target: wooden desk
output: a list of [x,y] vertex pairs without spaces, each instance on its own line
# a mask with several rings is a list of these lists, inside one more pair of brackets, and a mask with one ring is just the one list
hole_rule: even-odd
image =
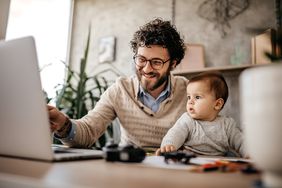
[[81,188],[86,187],[113,188],[180,188],[184,187],[199,188],[211,187],[218,188],[222,187],[235,188],[253,187],[253,182],[261,177],[257,174],[251,175],[246,175],[239,172],[229,173],[214,172],[196,173],[183,170],[179,170],[165,169],[143,166],[139,164],[111,163],[101,160],[90,160],[52,163],[3,157],[0,157],[0,187],[19,187],[23,188],[28,187],[77,187]]

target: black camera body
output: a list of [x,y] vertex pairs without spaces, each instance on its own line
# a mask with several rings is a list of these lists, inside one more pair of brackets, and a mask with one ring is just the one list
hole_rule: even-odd
[[108,142],[104,148],[103,148],[105,160],[107,161],[111,161],[130,162],[135,163],[142,162],[145,158],[146,154],[144,150],[143,149],[132,145],[128,145],[124,146],[121,147],[116,144],[115,144],[112,142],[109,143]]

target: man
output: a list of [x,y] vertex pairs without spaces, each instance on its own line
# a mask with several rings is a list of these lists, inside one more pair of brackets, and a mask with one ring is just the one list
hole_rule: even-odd
[[184,58],[185,48],[184,43],[176,29],[168,21],[164,21],[160,19],[155,19],[142,27],[135,33],[131,42],[131,46],[134,54],[133,58],[135,63],[136,75],[129,77],[124,77],[118,78],[114,84],[105,91],[95,108],[82,118],[77,120],[71,120],[56,108],[48,105],[51,129],[55,132],[55,136],[60,139],[63,143],[72,147],[91,147],[95,142],[104,132],[109,124],[117,117],[120,121],[121,135],[121,144],[133,144],[142,147],[146,146],[159,147],[163,137],[166,133],[174,124],[179,117],[184,113],[187,100],[186,91],[187,80],[185,78],[171,75],[170,73],[180,62]]

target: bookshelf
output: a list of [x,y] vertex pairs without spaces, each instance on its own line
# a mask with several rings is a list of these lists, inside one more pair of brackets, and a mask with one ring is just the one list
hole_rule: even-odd
[[229,66],[231,65],[226,66],[214,67],[207,67],[200,69],[183,70],[176,70],[172,72],[172,74],[177,75],[186,76],[208,71],[219,71],[223,73],[230,72],[235,72],[239,71],[239,72],[244,70],[245,69],[259,66],[263,66],[262,65],[252,64],[245,64],[243,65],[237,65]]

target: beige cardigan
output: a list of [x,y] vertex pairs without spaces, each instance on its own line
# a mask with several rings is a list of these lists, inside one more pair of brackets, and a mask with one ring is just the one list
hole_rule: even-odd
[[159,147],[163,137],[169,129],[173,126],[176,121],[186,110],[186,104],[187,100],[186,93],[187,80],[183,77],[171,75],[171,95],[160,104],[159,110],[155,113],[141,103],[137,98],[139,82],[136,76],[128,77],[121,77],[117,79],[115,83],[106,90],[93,110],[89,111],[87,115],[78,120],[72,120],[76,127],[75,135],[73,140],[62,139],[62,142],[67,145],[74,147],[91,147],[95,142],[104,132],[109,124],[117,117],[120,121],[121,137],[121,144],[126,144],[130,143],[141,147],[144,146],[152,146]]

